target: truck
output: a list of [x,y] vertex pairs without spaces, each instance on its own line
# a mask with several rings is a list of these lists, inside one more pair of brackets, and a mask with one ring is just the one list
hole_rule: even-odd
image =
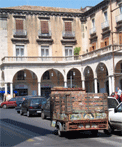
[[107,98],[107,94],[103,93],[97,93],[99,94],[91,93],[86,93],[84,89],[83,91],[82,88],[53,88],[51,89],[50,102],[50,112],[51,122],[51,126],[56,128],[58,131],[58,135],[61,136],[66,132],[75,131],[86,131],[90,130],[94,135],[97,134],[98,130],[108,130],[108,109]]

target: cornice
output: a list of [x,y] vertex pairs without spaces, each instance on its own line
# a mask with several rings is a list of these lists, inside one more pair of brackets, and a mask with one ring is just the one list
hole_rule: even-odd
[[10,13],[8,14],[22,15],[24,14],[29,15],[40,15],[40,17],[43,16],[60,16],[75,17],[82,17],[80,18],[84,17],[84,14],[83,13],[79,13],[65,12],[60,12],[46,11],[42,11],[28,10],[22,10],[12,9],[8,9],[0,8],[0,13],[3,14],[3,13],[6,14]]

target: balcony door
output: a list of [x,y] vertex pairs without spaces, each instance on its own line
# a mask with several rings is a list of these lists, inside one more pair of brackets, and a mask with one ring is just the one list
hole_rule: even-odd
[[[65,52],[66,60],[71,60],[73,57],[72,58],[73,54],[73,47],[71,46],[66,46],[65,48]],[[68,57],[69,56],[71,57]]]
[[24,56],[24,46],[22,45],[23,46],[17,45],[16,48],[16,55],[17,59],[16,57],[17,60],[22,60],[22,58],[20,58]]
[[[49,52],[49,46],[41,46],[41,57],[45,57],[43,58],[41,59],[43,60],[48,60]],[[47,58],[46,59],[46,57],[47,57]]]

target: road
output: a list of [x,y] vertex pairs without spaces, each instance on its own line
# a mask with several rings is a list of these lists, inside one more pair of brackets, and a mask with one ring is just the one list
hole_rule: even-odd
[[0,146],[3,147],[52,147],[101,147],[122,147],[122,137],[120,133],[121,132],[116,131],[110,136],[107,135],[102,132],[104,131],[99,131],[98,135],[97,136],[93,136],[90,132],[74,133],[74,132],[67,134],[63,137],[59,137],[59,136],[55,134],[54,128],[50,127],[50,119],[42,120],[40,116],[35,116],[28,118],[26,115],[22,116],[21,115],[16,113],[15,109],[4,109],[0,108]]

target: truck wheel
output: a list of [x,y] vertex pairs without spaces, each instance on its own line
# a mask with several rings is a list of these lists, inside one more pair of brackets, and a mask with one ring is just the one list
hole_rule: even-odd
[[23,115],[23,113],[21,109],[20,111],[20,115]]
[[8,107],[5,105],[3,105],[3,109],[6,109]]
[[41,115],[42,119],[45,119],[46,117],[43,111],[42,111]]
[[27,111],[27,117],[30,117],[31,116],[29,111]]
[[110,135],[112,133],[112,129],[109,123],[108,125],[108,130],[105,129],[104,132],[105,134]]

